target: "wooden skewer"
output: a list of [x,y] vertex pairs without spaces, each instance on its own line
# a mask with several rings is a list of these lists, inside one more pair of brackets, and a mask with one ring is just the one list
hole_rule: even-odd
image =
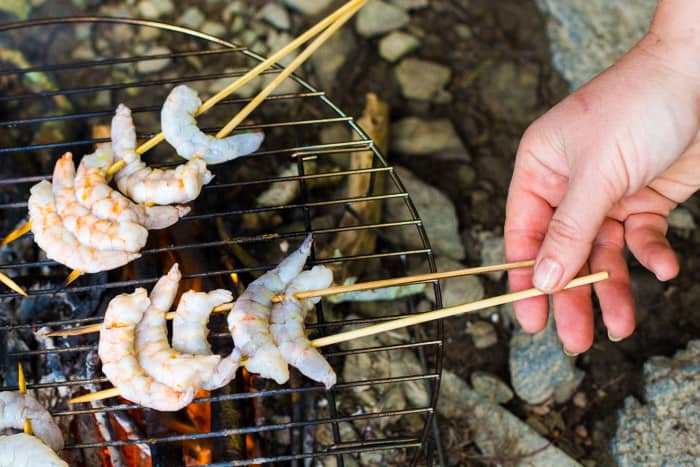
[[9,288],[21,295],[26,297],[28,295],[26,291],[8,276],[0,271],[0,282],[4,284]]
[[19,238],[27,233],[31,230],[31,221],[28,221],[13,231],[4,238],[0,246],[4,246]]
[[[26,380],[24,372],[22,363],[18,361],[18,389],[20,394],[26,394],[27,390],[26,384]],[[24,424],[24,433],[29,435],[33,435],[33,430],[30,418],[26,418]]]
[[[418,314],[412,315],[386,322],[336,334],[312,340],[311,344],[315,347],[322,347],[370,336],[405,327],[476,311],[529,298],[545,295],[545,293],[535,288],[506,294],[469,303]],[[68,403],[89,402],[119,396],[119,391],[116,387],[88,394],[71,399]],[[574,279],[563,288],[569,289],[595,283],[608,279],[608,272],[599,272]]]
[[[512,269],[528,267],[534,265],[534,260],[516,262],[463,269],[458,270],[425,274],[407,277],[381,280],[326,288],[296,293],[294,297],[300,300],[315,297],[320,297],[357,291],[392,287],[402,285],[457,277],[497,271],[504,271]],[[43,336],[50,337],[61,337],[82,335],[100,331],[101,322],[89,325],[81,326],[48,333]],[[213,312],[222,312],[229,311],[232,307],[232,303],[214,307]],[[278,295],[272,298],[274,303],[280,302],[286,296]],[[172,320],[176,312],[168,312],[165,316],[167,320]]]
[[83,275],[83,272],[79,270],[72,270],[68,277],[67,276],[66,280],[64,284],[64,287],[66,287]]

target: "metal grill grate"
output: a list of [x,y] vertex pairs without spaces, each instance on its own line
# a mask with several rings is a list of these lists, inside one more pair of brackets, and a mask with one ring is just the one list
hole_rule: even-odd
[[[219,287],[235,288],[230,275],[235,272],[246,284],[255,272],[269,269],[287,248],[294,248],[311,231],[316,239],[311,264],[367,263],[385,274],[405,274],[405,263],[421,263],[425,273],[436,270],[425,232],[403,185],[360,128],[322,93],[296,76],[292,88],[270,97],[241,129],[264,129],[267,141],[257,153],[210,169],[217,176],[192,205],[192,212],[178,224],[162,233],[153,233],[141,259],[117,271],[84,277],[68,288],[60,287],[67,268],[39,257],[35,246],[16,258],[5,259],[0,269],[31,290],[29,300],[60,300],[69,297],[98,297],[91,309],[80,308],[68,317],[45,312],[22,321],[0,323],[0,342],[43,326],[58,328],[100,321],[109,298],[139,286],[150,288],[166,266],[180,260],[183,277],[182,290],[194,285],[204,290]],[[141,139],[157,132],[160,105],[174,83],[188,83],[206,97],[214,82],[239,76],[262,58],[241,46],[191,30],[149,21],[106,18],[66,18],[0,25],[0,47],[29,49],[22,65],[9,66],[4,59],[0,75],[2,117],[0,147],[0,226],[9,230],[26,215],[26,201],[31,185],[50,176],[53,163],[62,152],[72,150],[77,157],[92,151],[93,145],[106,140],[90,136],[90,126],[109,123],[115,105],[121,101],[132,107]],[[430,323],[413,328],[399,341],[323,349],[341,378],[330,392],[298,376],[282,387],[265,380],[262,387],[243,389],[240,374],[231,386],[193,403],[237,404],[241,417],[213,416],[211,431],[67,443],[67,451],[139,444],[149,448],[155,465],[172,465],[162,448],[197,439],[219,441],[248,435],[257,443],[255,453],[243,446],[235,455],[217,448],[210,466],[247,465],[269,462],[295,465],[313,459],[334,458],[341,467],[360,454],[393,449],[413,464],[425,454],[441,375],[442,323]],[[78,394],[88,385],[106,383],[106,379],[85,374],[86,359],[96,348],[96,336],[56,339],[54,348],[8,349],[4,356],[5,384],[0,390],[15,390],[10,375],[13,361],[22,361],[29,372],[29,388]],[[387,353],[406,350],[416,354],[425,370],[409,375],[377,377],[371,374],[358,380],[345,381],[340,374],[344,359],[351,356]],[[430,404],[386,411],[381,405],[362,412],[348,401],[367,388],[419,383],[427,388]],[[308,326],[315,335],[334,333],[346,327],[378,322],[413,312],[413,300],[400,300],[398,311],[347,317],[343,305],[334,312],[326,305],[317,307],[317,322]],[[340,218],[358,203],[382,203],[391,198],[403,199],[401,220],[369,224],[358,218],[355,226],[340,226]],[[371,229],[379,237],[379,249],[351,256],[321,255],[324,248],[338,232]],[[51,407],[53,415],[67,421],[89,414],[147,412],[137,406],[112,401],[104,407],[68,406],[63,396]],[[299,183],[301,196],[289,205],[252,207],[255,194],[278,182]],[[369,174],[374,181],[381,173],[388,183],[373,183],[365,196],[346,198],[335,187],[316,188],[312,185],[334,181],[338,187],[351,177]],[[212,132],[249,99],[232,96],[198,120]],[[393,426],[413,428],[388,434],[373,432],[347,437],[343,424],[362,425],[378,419],[392,420]],[[409,229],[422,240],[422,249],[400,249],[385,234],[392,229]],[[62,380],[38,381],[49,357],[67,369]],[[374,150],[374,167],[350,170],[348,162],[360,150]],[[219,319],[212,333],[215,348],[223,352],[230,348],[230,337]],[[252,402],[275,408],[282,417],[261,420],[249,414]],[[285,221],[254,232],[245,225],[245,219],[266,219],[274,215]],[[165,143],[146,157],[154,165],[172,165]],[[171,46],[169,53],[148,54],[137,45],[143,39]],[[116,38],[135,44],[133,54],[116,56],[113,48]],[[12,89],[44,76],[55,82],[30,91]],[[333,440],[323,446],[313,441],[315,429],[328,426]],[[2,289],[0,305],[18,306],[21,297]],[[332,126],[345,137],[321,143],[318,135]],[[87,46],[97,55],[75,60],[69,52]],[[296,162],[298,175],[278,176],[277,168]],[[290,440],[283,448],[267,441],[279,435]],[[157,60],[168,60],[163,70],[148,71]],[[435,283],[436,306],[441,307],[439,285]],[[238,259],[242,256],[255,259],[254,265]]]

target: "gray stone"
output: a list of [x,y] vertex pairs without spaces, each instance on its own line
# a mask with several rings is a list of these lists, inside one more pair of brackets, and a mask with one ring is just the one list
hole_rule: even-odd
[[632,2],[621,2],[605,0],[535,0],[538,7],[548,16],[547,29],[554,64],[568,82],[572,90],[577,88],[611,65],[637,42],[647,30],[656,5],[656,0],[639,0]]
[[171,0],[143,0],[137,6],[139,14],[143,17],[153,19],[172,14],[175,9],[174,5]]
[[206,18],[203,12],[198,8],[193,6],[188,8],[176,21],[177,24],[193,29],[198,29],[204,22]]
[[[481,247],[481,262],[482,266],[492,265],[506,263],[505,254],[504,237],[496,235],[490,232],[482,232],[479,236]],[[496,282],[501,279],[505,273],[504,271],[498,271],[484,274]]]
[[206,20],[201,27],[201,32],[217,37],[223,37],[226,33],[226,27],[222,24],[218,22]]
[[246,13],[247,9],[246,3],[241,0],[234,0],[227,5],[221,12],[221,17],[223,21],[227,23],[233,19],[239,19],[243,20],[242,15]]
[[480,75],[479,84],[484,102],[497,119],[520,122],[526,124],[535,119],[541,111],[539,104],[539,71],[536,64],[522,65],[509,61],[503,61],[485,65]]
[[695,230],[697,226],[693,217],[690,211],[683,207],[678,207],[671,211],[668,217],[668,222],[670,227],[675,229],[682,230]]
[[486,372],[480,371],[476,371],[472,373],[470,380],[472,386],[475,392],[484,400],[498,404],[505,404],[513,398],[513,392],[508,385],[496,376]]
[[583,372],[576,369],[572,360],[563,353],[562,347],[557,337],[553,319],[551,318],[543,331],[535,334],[526,333],[519,328],[515,331],[510,343],[509,365],[512,385],[516,393],[520,398],[533,405],[539,405],[554,396],[557,403],[563,403],[571,397],[584,376]]
[[391,3],[405,10],[413,10],[423,8],[429,6],[429,0],[390,0]]
[[465,434],[468,433],[484,455],[501,458],[524,458],[516,465],[536,467],[543,466],[571,467],[580,465],[507,410],[497,404],[484,400],[459,377],[448,370],[443,370],[438,403],[438,412],[445,416],[462,424],[466,421]]
[[[463,304],[479,300],[484,297],[484,289],[478,276],[463,276],[440,281],[443,302],[443,306],[450,306]],[[435,262],[438,271],[447,271],[463,269],[464,265],[452,259],[445,257],[436,257]],[[425,292],[428,299],[435,302],[434,292],[432,287],[427,287]]]
[[[459,223],[454,205],[446,195],[439,190],[423,182],[408,170],[402,167],[396,167],[396,171],[406,188],[414,203],[425,228],[435,254],[454,259],[461,259],[466,254],[458,232]],[[407,228],[393,229],[390,235],[394,235],[397,242],[408,248],[422,248],[422,242],[414,227]],[[386,221],[399,221],[408,218],[404,200],[399,198],[386,199]]]
[[304,14],[308,16],[316,16],[327,8],[332,2],[332,0],[283,0],[283,2],[291,8]]
[[467,335],[471,336],[475,347],[478,349],[482,349],[490,347],[494,345],[498,342],[498,337],[495,329],[493,325],[485,321],[477,321],[468,326],[465,331]]
[[463,144],[452,123],[447,119],[428,120],[415,117],[407,117],[391,125],[391,149],[399,153],[410,155],[426,155],[440,152],[464,150]]
[[365,37],[371,37],[383,34],[402,27],[408,23],[410,19],[409,15],[403,10],[395,5],[378,0],[371,0],[358,12],[355,26],[358,33]]
[[[171,58],[162,58],[164,59],[148,60],[141,60],[136,65],[136,70],[142,74],[155,73],[161,71],[171,63]],[[148,55],[171,54],[171,50],[164,46],[156,45],[149,48],[143,55]]]
[[420,44],[420,40],[416,37],[410,34],[399,31],[394,31],[389,34],[380,40],[379,45],[379,54],[386,60],[390,62],[394,62],[415,50]]
[[312,55],[311,60],[317,75],[321,88],[327,90],[332,88],[336,80],[337,74],[350,55],[351,57],[356,45],[356,39],[352,31],[348,28],[342,28],[334,34]]
[[449,67],[433,62],[410,57],[402,60],[395,69],[396,77],[399,83],[402,93],[405,98],[429,101],[442,101],[449,95],[444,88],[449,82],[451,78],[451,71]]
[[685,350],[678,351],[672,358],[662,357],[653,357],[644,364],[644,405],[631,396],[626,399],[624,408],[618,413],[617,431],[612,441],[612,450],[618,465],[623,467],[640,465],[695,466],[699,465],[700,453],[700,339],[690,342]]
[[274,2],[268,2],[262,9],[259,14],[263,19],[279,29],[288,30],[291,25],[290,17],[286,9],[278,3]]

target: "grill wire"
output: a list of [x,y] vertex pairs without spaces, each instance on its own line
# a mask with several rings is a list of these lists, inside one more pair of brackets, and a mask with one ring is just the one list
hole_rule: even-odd
[[[124,268],[131,276],[120,270],[81,279],[67,289],[60,286],[68,271],[60,264],[39,258],[23,258],[0,265],[0,269],[24,285],[33,284],[29,293],[33,300],[101,292],[102,311],[97,316],[39,319],[26,323],[0,323],[0,344],[13,332],[27,332],[45,326],[57,329],[100,321],[106,298],[141,286],[149,288],[177,255],[188,254],[196,258],[194,270],[183,269],[182,291],[192,281],[204,281],[205,291],[215,286],[232,288],[230,273],[244,276],[269,269],[274,263],[259,260],[257,265],[225,264],[219,261],[222,249],[239,247],[254,255],[264,249],[277,250],[286,243],[293,249],[310,232],[316,241],[310,264],[341,264],[355,262],[386,265],[405,274],[405,263],[422,261],[427,272],[436,270],[426,234],[403,185],[361,129],[323,94],[296,76],[297,89],[272,95],[253,116],[256,122],[239,129],[264,129],[267,140],[259,152],[226,165],[210,167],[217,176],[193,205],[192,212],[173,228],[180,230],[169,243],[154,244],[150,239],[141,259]],[[200,86],[224,79],[231,81],[246,71],[231,66],[237,59],[250,68],[262,58],[245,48],[192,30],[150,21],[107,18],[64,18],[0,25],[0,47],[22,37],[45,43],[43,55],[27,57],[29,66],[0,69],[0,82],[45,73],[59,83],[56,89],[0,96],[0,129],[24,144],[7,145],[2,139],[0,155],[12,174],[0,171],[0,219],[21,220],[26,214],[26,201],[32,184],[48,178],[55,159],[69,149],[77,156],[91,152],[95,143],[107,141],[89,136],[89,128],[96,123],[107,124],[118,101],[132,106],[138,129],[157,121],[161,102],[173,84],[184,83]],[[289,421],[227,420],[209,432],[67,444],[67,451],[139,444],[150,447],[154,465],[166,465],[160,458],[164,448],[192,439],[220,439],[243,435],[266,436],[274,432],[288,432],[291,440],[288,454],[268,453],[263,443],[259,457],[243,452],[242,458],[218,457],[209,466],[260,464],[266,462],[296,465],[331,456],[342,467],[349,456],[375,451],[400,450],[412,464],[432,461],[434,415],[440,378],[443,337],[441,322],[411,327],[408,340],[396,344],[322,349],[339,375],[339,382],[330,392],[305,380],[294,385],[277,386],[271,383],[256,391],[214,391],[210,397],[195,399],[195,403],[228,401],[274,403],[289,408]],[[113,34],[121,27],[138,36],[144,29],[178,37],[179,50],[147,55],[139,53],[82,60],[61,56],[61,35],[83,33],[83,41],[97,47],[103,35]],[[9,351],[4,362],[21,361],[29,371],[29,389],[65,390],[76,396],[86,385],[108,383],[104,377],[89,378],[74,365],[64,381],[37,382],[32,370],[48,357],[83,362],[89,352],[96,350],[96,337],[56,339],[57,347]],[[415,352],[426,371],[414,375],[377,378],[370,374],[358,381],[342,380],[342,359],[355,355],[388,352],[399,350]],[[348,413],[341,402],[367,387],[396,386],[413,382],[424,384],[430,396],[430,405],[387,411],[378,406],[365,413]],[[216,202],[231,193],[259,192],[277,182],[300,183],[301,197],[291,204],[273,207],[223,206]],[[332,318],[323,302],[317,309],[317,322],[307,325],[315,337],[331,334],[349,326],[368,325],[414,312],[414,300],[400,301],[400,314]],[[364,439],[343,439],[341,425],[385,418],[394,420],[418,416],[423,424],[418,432],[386,436],[380,432]],[[370,230],[377,234],[381,249],[353,256],[320,256],[321,246],[343,230]],[[370,202],[381,203],[394,198],[402,200],[403,217],[396,221],[340,226],[339,221],[344,212],[354,213],[353,204]],[[374,182],[365,197],[333,197],[331,190],[312,190],[308,185],[333,179],[343,181],[363,174],[387,179],[385,186]],[[236,235],[235,228],[245,216],[267,216],[276,214],[301,220],[290,230],[280,226],[256,235]],[[144,411],[138,406],[106,401],[105,407],[71,406],[61,399],[50,410],[58,419],[86,414]],[[174,76],[145,73],[133,80],[118,70],[164,59],[197,72]],[[230,97],[215,107],[221,111],[211,119],[199,117],[207,132],[215,132],[248,98]],[[40,125],[55,122],[78,126],[70,140],[52,139],[33,142],[31,137]],[[394,246],[385,234],[391,229],[409,229],[421,240],[422,248],[404,249]],[[245,169],[250,163],[275,168],[296,161],[298,175],[279,177]],[[333,443],[324,447],[298,441],[321,425],[330,426]],[[321,145],[317,135],[330,125],[343,126],[352,137]],[[373,168],[347,169],[347,161],[362,149],[375,151]],[[320,401],[328,405],[328,417],[308,418],[303,408]],[[309,170],[310,164],[329,160],[345,162],[345,168],[329,171]],[[227,223],[232,234],[225,238],[205,235],[216,230],[217,223]],[[20,297],[1,288],[0,303],[19,303]],[[229,335],[222,325],[211,334],[214,342],[226,340]],[[57,99],[69,99],[71,111],[55,110]],[[31,114],[19,118],[6,109],[16,109],[19,104]],[[28,169],[27,159],[46,169],[38,174]],[[439,284],[433,283],[436,307],[441,307]],[[140,138],[150,137],[159,127],[138,133]],[[31,280],[39,275],[50,279],[34,285]],[[289,117],[268,123],[267,115]],[[16,385],[6,384],[0,390],[17,390]],[[111,98],[106,101],[97,97],[107,91]],[[273,68],[265,74],[276,74],[280,68]]]

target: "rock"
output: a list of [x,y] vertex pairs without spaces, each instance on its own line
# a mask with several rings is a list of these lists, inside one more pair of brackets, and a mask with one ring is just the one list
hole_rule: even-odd
[[580,465],[512,414],[497,404],[484,400],[459,377],[448,370],[443,370],[437,409],[439,413],[462,424],[466,421],[465,437],[469,434],[485,456],[504,458],[518,458],[526,455],[526,460],[517,464],[523,466],[544,466],[571,467]]
[[198,29],[204,22],[206,18],[204,14],[201,10],[196,7],[189,7],[176,21],[177,24],[193,29]]
[[679,230],[695,230],[697,227],[692,214],[686,208],[682,207],[678,207],[671,211],[668,217],[668,222],[670,227]]
[[[171,58],[162,58],[164,59],[148,60],[142,60],[136,63],[136,68],[137,72],[142,74],[155,73],[161,71],[171,63]],[[144,55],[172,54],[171,50],[164,46],[156,45],[151,47],[150,47]]]
[[29,16],[31,12],[32,6],[30,0],[5,0],[2,2],[0,2],[0,11],[8,12],[14,15],[21,20],[26,20]]
[[[273,30],[268,34],[267,43],[268,50],[275,51],[279,50],[294,39],[288,32],[278,32]],[[290,78],[286,78],[275,90],[273,94],[282,94],[299,92],[300,86],[297,82]],[[296,51],[292,52],[283,59],[279,61],[282,65],[286,66],[290,63],[297,57],[298,53]],[[272,81],[276,78],[277,74],[269,74],[267,75],[263,75],[263,86],[267,86]]]
[[[420,180],[408,170],[402,167],[395,167],[396,172],[402,181],[415,205],[419,215],[422,221],[435,254],[454,259],[461,259],[466,254],[458,232],[459,223],[454,205],[444,193]],[[392,229],[391,234],[398,243],[408,248],[422,248],[422,242],[414,227]],[[408,218],[404,200],[400,198],[386,199],[385,217],[387,221],[399,221]]]
[[510,341],[510,351],[509,360],[511,383],[517,395],[531,405],[537,405],[546,401],[553,396],[557,403],[563,403],[571,397],[583,378],[584,373],[576,369],[572,360],[564,354],[556,333],[553,320],[551,318],[543,331],[535,334],[527,334],[518,327]]
[[226,32],[226,27],[222,24],[214,21],[210,21],[206,20],[201,27],[201,32],[211,35],[215,37],[221,37],[225,36]]
[[332,2],[332,0],[283,0],[284,3],[291,8],[299,12],[308,16],[316,16],[327,8]]
[[672,358],[662,357],[653,357],[644,364],[644,405],[631,396],[626,399],[624,408],[618,413],[617,431],[612,441],[612,450],[618,465],[623,467],[641,465],[686,466],[698,465],[700,457],[700,339],[690,342],[685,350],[678,351]]
[[[463,276],[440,281],[443,302],[443,306],[450,306],[457,305],[479,300],[484,297],[484,289],[478,276]],[[466,266],[447,257],[436,257],[435,262],[438,271],[446,271],[462,269]],[[435,303],[435,299],[432,287],[427,287],[425,293],[427,298]]]
[[535,119],[541,111],[539,107],[539,71],[537,65],[533,64],[526,65],[522,64],[516,64],[510,61],[503,61],[485,65],[480,75],[479,84],[484,102],[497,119],[522,123],[526,124]]
[[486,372],[476,371],[472,373],[470,381],[474,390],[480,397],[486,401],[498,404],[505,404],[513,398],[513,392],[506,383],[505,383],[497,377]]
[[[482,266],[506,263],[505,254],[504,237],[496,235],[490,232],[483,232],[479,235],[481,244],[481,262]],[[484,274],[496,282],[501,279],[505,273],[504,271],[498,271]]]
[[352,31],[348,28],[342,28],[333,35],[312,55],[311,60],[317,75],[322,89],[329,90],[334,86],[338,72],[349,57],[351,57],[356,45],[356,39]]
[[633,2],[611,2],[607,0],[536,0],[537,6],[548,16],[547,28],[554,65],[568,82],[572,91],[577,88],[611,65],[637,42],[647,30],[656,5],[656,0],[640,0]]
[[173,2],[170,0],[143,0],[138,4],[137,8],[140,15],[146,18],[153,19],[172,14],[175,9]]
[[429,0],[390,0],[390,4],[391,3],[395,5],[404,10],[413,10],[423,8],[429,6]]
[[485,321],[478,321],[473,323],[468,327],[467,327],[465,332],[472,338],[474,345],[477,349],[484,349],[496,344],[498,341],[498,337],[495,329],[493,325]]
[[410,34],[399,31],[393,31],[388,35],[381,39],[379,43],[379,54],[386,60],[390,62],[394,62],[415,50],[420,44],[420,40],[416,37]]
[[409,15],[402,9],[392,4],[379,0],[371,0],[358,12],[355,25],[358,33],[365,37],[371,37],[389,32],[402,27],[408,23],[410,19]]
[[450,94],[444,89],[451,79],[451,71],[449,67],[433,62],[410,57],[402,60],[395,69],[395,74],[400,86],[402,94],[405,98],[429,101],[443,101]]
[[243,21],[242,15],[246,13],[247,7],[246,3],[241,0],[234,0],[227,5],[221,12],[221,17],[223,21],[227,23],[233,19],[240,19]]
[[464,150],[463,144],[452,123],[447,119],[428,120],[415,117],[407,117],[391,125],[391,149],[399,153],[410,155],[423,155],[453,151]]
[[270,2],[265,4],[265,5],[259,13],[260,17],[274,26],[279,29],[288,30],[291,25],[290,17],[286,9],[278,3],[274,2]]

